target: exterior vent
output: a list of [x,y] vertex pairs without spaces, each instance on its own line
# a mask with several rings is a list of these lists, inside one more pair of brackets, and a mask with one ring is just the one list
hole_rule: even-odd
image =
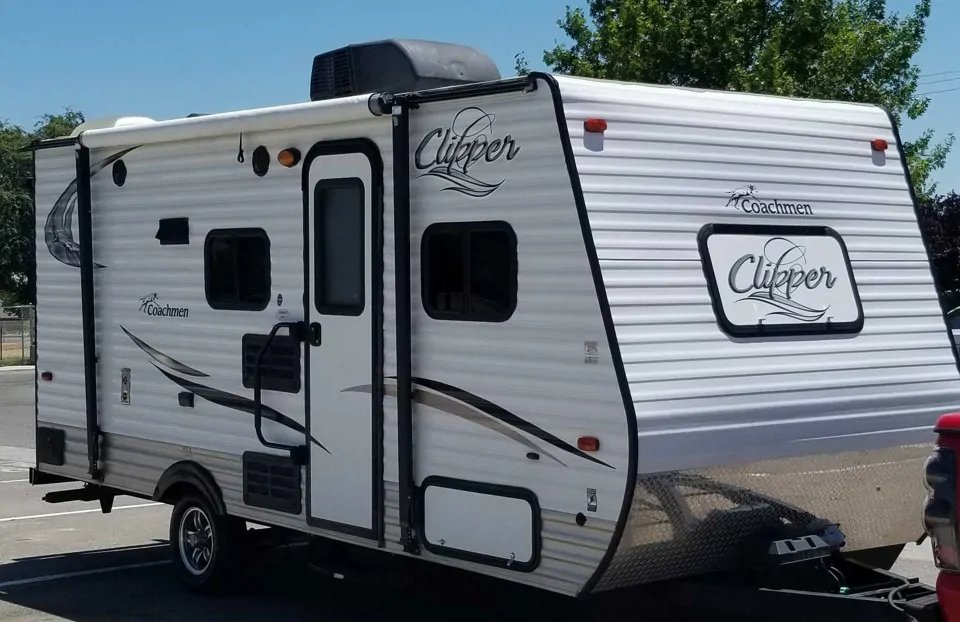
[[[299,340],[286,335],[276,335],[261,362],[261,389],[267,391],[275,391],[291,393],[299,393],[301,389],[301,349]],[[260,353],[267,341],[268,336],[259,334],[247,334],[242,337],[242,383],[245,388],[253,388],[256,363]]]
[[245,452],[242,457],[243,467],[243,498],[246,505],[295,514],[300,514],[302,510],[301,469],[288,457],[252,452]]
[[317,56],[314,61],[311,82],[311,93],[322,93],[329,94],[328,97],[341,97],[353,94],[352,87],[353,82],[352,75],[352,70],[349,51],[345,48],[327,55]]
[[469,47],[438,42],[394,39],[348,46],[319,55],[314,58],[311,77],[310,95],[312,101],[379,92],[388,93],[409,92],[441,87],[499,80],[501,76],[492,60],[480,51]]

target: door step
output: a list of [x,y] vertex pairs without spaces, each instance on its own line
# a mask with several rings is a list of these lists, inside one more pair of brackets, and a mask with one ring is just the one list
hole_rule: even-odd
[[312,571],[327,578],[365,586],[385,588],[393,583],[390,565],[382,563],[392,557],[381,552],[371,552],[358,547],[313,536],[309,541],[307,566]]

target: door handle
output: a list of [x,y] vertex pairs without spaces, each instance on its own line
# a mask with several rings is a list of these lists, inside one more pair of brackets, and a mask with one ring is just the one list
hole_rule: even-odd
[[321,346],[321,326],[318,322],[314,322],[309,325],[307,340],[310,346]]

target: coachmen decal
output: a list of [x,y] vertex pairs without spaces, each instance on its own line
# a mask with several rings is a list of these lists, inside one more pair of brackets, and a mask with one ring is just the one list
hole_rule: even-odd
[[484,166],[502,160],[508,162],[514,160],[520,152],[521,147],[510,134],[498,138],[494,132],[495,116],[477,107],[467,107],[456,113],[448,128],[438,127],[427,133],[416,148],[414,161],[417,169],[424,172],[417,177],[435,177],[446,183],[440,191],[451,191],[475,197],[486,197],[495,191],[504,183],[505,178],[493,183],[480,178]]
[[160,317],[164,317],[185,318],[189,317],[189,309],[185,307],[173,307],[169,305],[161,305],[158,301],[158,296],[155,292],[140,298],[140,311],[149,316]]
[[775,227],[726,225],[708,225],[701,235],[701,250],[715,308],[725,329],[732,333],[761,332],[780,329],[796,332],[859,330],[863,319],[862,310],[846,251],[840,236],[828,228],[810,227]]
[[799,215],[813,215],[812,205],[806,203],[781,201],[777,199],[763,200],[758,197],[758,190],[755,185],[747,184],[730,192],[727,207],[731,206],[745,213],[754,214]]

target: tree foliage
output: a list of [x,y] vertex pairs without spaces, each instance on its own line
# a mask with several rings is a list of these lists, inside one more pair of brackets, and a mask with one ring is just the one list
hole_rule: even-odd
[[[567,8],[565,17],[557,22],[569,40],[544,53],[544,61],[557,72],[597,78],[880,104],[892,112],[897,121],[920,118],[928,108],[930,99],[917,95],[919,69],[912,61],[923,42],[932,0],[919,0],[912,13],[903,16],[887,13],[885,0],[587,0],[588,10]],[[927,198],[937,192],[930,175],[943,166],[954,139],[952,135],[935,144],[930,130],[905,148],[918,195]]]
[[516,76],[524,76],[530,73],[529,65],[524,53],[520,52],[514,56],[515,64],[514,70]]
[[932,268],[936,279],[945,296],[948,309],[953,309],[960,306],[960,235],[960,195],[953,192],[946,195],[925,200],[920,211],[920,226],[929,250]]
[[35,140],[52,138],[69,135],[84,119],[82,113],[68,109],[64,113],[57,115],[44,115],[30,131],[15,125],[0,121],[0,304],[18,304],[35,303],[35,258],[34,254],[35,214],[32,198],[33,181],[32,174],[32,155],[22,150]]

